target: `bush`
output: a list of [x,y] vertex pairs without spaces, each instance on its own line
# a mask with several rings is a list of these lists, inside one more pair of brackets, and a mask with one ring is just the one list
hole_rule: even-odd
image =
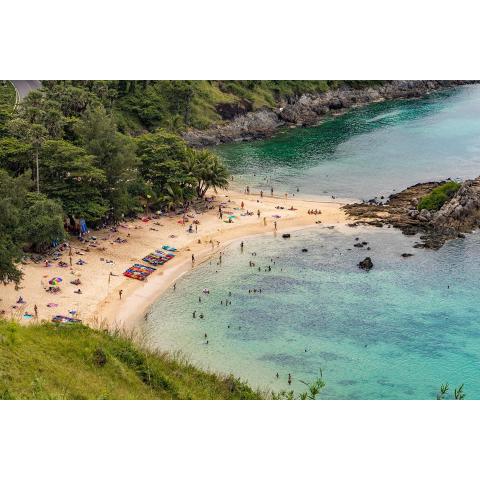
[[453,181],[449,181],[433,189],[431,193],[421,198],[417,207],[419,211],[426,209],[432,211],[436,211],[440,209],[446,201],[453,197],[453,196],[457,191],[460,188],[461,184]]

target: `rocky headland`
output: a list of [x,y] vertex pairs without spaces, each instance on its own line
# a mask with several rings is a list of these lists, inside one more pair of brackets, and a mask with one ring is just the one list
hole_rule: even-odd
[[349,225],[353,227],[358,225],[391,226],[398,228],[406,235],[420,234],[420,242],[416,243],[413,247],[439,249],[447,240],[464,236],[465,233],[470,233],[480,225],[480,176],[475,179],[465,181],[453,196],[444,203],[438,211],[431,211],[424,209],[419,211],[418,206],[420,199],[431,193],[433,189],[446,182],[437,182],[419,183],[389,197],[385,204],[375,198],[364,203],[349,204],[343,207],[347,215],[352,221]]
[[454,87],[475,82],[467,81],[440,81],[436,80],[414,81],[399,80],[386,82],[359,89],[344,87],[322,93],[304,94],[279,101],[277,108],[252,111],[252,104],[244,102],[240,105],[230,105],[218,109],[225,122],[203,130],[191,129],[183,133],[183,137],[190,146],[197,147],[202,147],[237,141],[251,140],[268,137],[274,134],[279,127],[298,126],[309,126],[317,124],[328,115],[345,113],[350,108],[362,106],[371,103],[394,99],[422,97],[436,90]]

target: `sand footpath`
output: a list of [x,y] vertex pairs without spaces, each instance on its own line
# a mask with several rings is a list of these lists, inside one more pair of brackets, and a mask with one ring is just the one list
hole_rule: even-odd
[[[49,320],[55,315],[72,316],[71,311],[86,324],[112,329],[119,328],[127,330],[137,327],[153,302],[180,277],[226,247],[230,243],[236,240],[245,240],[254,235],[277,235],[299,229],[318,226],[345,225],[345,216],[341,202],[308,200],[295,197],[285,198],[244,194],[232,191],[222,191],[215,195],[211,210],[197,214],[192,210],[185,225],[180,224],[181,216],[163,217],[145,222],[140,219],[122,223],[115,232],[108,229],[90,232],[87,238],[96,237],[96,242],[91,245],[74,240],[70,242],[72,249],[72,267],[60,267],[57,261],[47,268],[44,263],[20,265],[25,277],[17,291],[13,285],[0,286],[0,310],[3,316],[23,322],[36,321],[33,307],[37,306],[38,319]],[[174,259],[161,266],[144,282],[124,277],[123,272],[134,263],[148,264],[142,261],[142,257],[161,248],[165,243],[179,249]],[[62,277],[59,293],[46,292],[52,277]],[[197,232],[188,233],[188,228],[193,220],[198,220]],[[68,248],[59,260],[69,265],[70,259]],[[223,220],[218,217],[218,206],[223,202]],[[322,210],[320,215],[309,215],[308,210]],[[78,278],[81,283],[78,287],[69,282]],[[233,223],[225,223],[229,215],[234,215]],[[20,295],[27,303],[21,304],[16,303]],[[247,210],[255,214],[250,216],[245,215]],[[87,262],[82,265],[76,264],[80,260]],[[196,259],[192,265],[192,253]],[[73,293],[80,288],[81,294]],[[277,232],[273,226],[277,221]],[[118,238],[128,241],[121,243]],[[256,214],[260,209],[260,219]],[[122,289],[122,298],[118,295]]]

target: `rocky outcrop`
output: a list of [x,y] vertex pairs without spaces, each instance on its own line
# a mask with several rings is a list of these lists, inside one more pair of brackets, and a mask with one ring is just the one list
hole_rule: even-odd
[[379,203],[374,199],[364,203],[346,205],[344,208],[347,214],[355,220],[350,226],[355,226],[361,224],[380,226],[388,225],[401,229],[405,235],[411,235],[420,234],[420,242],[413,246],[417,248],[425,248],[438,249],[449,239],[465,237],[464,233],[468,233],[480,226],[480,176],[474,180],[466,180],[456,193],[436,212],[425,210],[417,211],[418,199],[428,194],[435,188],[445,182],[432,182],[417,184],[389,197],[386,203]]
[[277,113],[271,110],[265,109],[237,116],[230,122],[220,125],[215,126],[206,130],[190,130],[182,134],[183,138],[190,146],[199,147],[244,140],[252,140],[266,137],[272,135],[279,126],[284,125],[284,122],[278,117]]
[[480,225],[480,176],[473,180],[465,181],[458,191],[455,194],[452,199],[443,205],[440,210],[431,216],[430,223],[435,230],[449,236],[458,236],[459,233],[466,233],[471,231]]
[[251,140],[271,136],[280,126],[305,126],[317,124],[328,114],[336,114],[344,112],[351,108],[385,100],[420,97],[436,90],[453,87],[474,82],[464,81],[438,81],[391,81],[361,89],[354,89],[346,87],[321,93],[305,94],[286,100],[280,100],[277,108],[254,111],[248,111],[253,107],[247,102],[232,105],[222,104],[217,106],[217,111],[227,122],[202,130],[191,129],[183,133],[183,137],[190,146],[198,147],[245,140]]
[[366,258],[358,263],[358,267],[361,269],[368,271],[372,269],[373,267],[373,263],[370,257],[366,257]]

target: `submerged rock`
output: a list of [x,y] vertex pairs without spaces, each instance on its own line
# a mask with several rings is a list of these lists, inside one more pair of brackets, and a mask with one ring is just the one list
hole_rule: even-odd
[[414,255],[410,253],[403,253],[400,255],[404,258],[410,257]]
[[358,267],[367,271],[369,271],[372,267],[373,269],[373,263],[370,257],[366,257],[366,258],[358,263]]
[[281,235],[283,236],[281,237],[285,238],[289,238],[292,236],[288,233],[286,233]]

